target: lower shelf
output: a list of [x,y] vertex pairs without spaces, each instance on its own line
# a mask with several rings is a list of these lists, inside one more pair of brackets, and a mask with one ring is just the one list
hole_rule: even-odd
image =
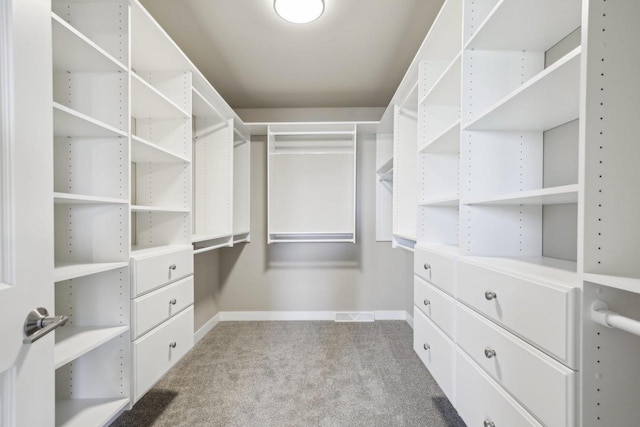
[[120,399],[79,399],[57,400],[56,405],[55,425],[67,427],[80,427],[104,425],[108,422],[128,405],[130,400],[126,398]]
[[54,361],[56,369],[72,361],[114,338],[128,331],[130,326],[116,326],[108,327],[86,326],[77,326],[67,325],[56,330],[56,339],[54,351]]

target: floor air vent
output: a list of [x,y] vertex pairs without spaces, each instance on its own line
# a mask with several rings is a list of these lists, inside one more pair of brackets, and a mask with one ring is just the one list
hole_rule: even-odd
[[373,312],[336,312],[335,322],[375,322],[375,317]]

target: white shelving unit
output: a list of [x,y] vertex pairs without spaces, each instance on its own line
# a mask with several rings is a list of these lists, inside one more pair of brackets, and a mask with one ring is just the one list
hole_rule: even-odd
[[251,151],[250,136],[242,134],[238,129],[234,129],[233,168],[234,181],[233,186],[233,243],[250,242],[250,201],[251,169],[250,165],[251,155]]
[[355,243],[356,235],[355,222],[356,170],[356,125],[334,124],[269,125],[268,137],[268,243],[297,242],[346,242]]
[[56,426],[104,425],[130,404],[129,367],[129,221],[128,217],[129,181],[128,164],[129,106],[128,40],[129,2],[109,1],[81,2],[54,0],[52,4],[52,20],[54,151],[55,271],[55,314],[70,316],[67,325],[55,332]]
[[390,134],[380,134],[376,134],[376,241],[392,241],[393,211],[393,136]]

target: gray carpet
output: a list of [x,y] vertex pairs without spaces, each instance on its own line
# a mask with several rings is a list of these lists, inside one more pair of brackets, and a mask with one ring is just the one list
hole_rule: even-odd
[[412,349],[412,329],[403,321],[378,321],[373,323],[296,322],[223,322],[218,325],[129,411],[118,418],[111,426],[232,426],[236,427],[329,426],[407,426],[452,427],[465,425]]

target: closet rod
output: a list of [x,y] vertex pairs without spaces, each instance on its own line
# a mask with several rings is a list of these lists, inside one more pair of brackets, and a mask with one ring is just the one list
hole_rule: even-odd
[[593,321],[605,327],[618,329],[635,335],[640,336],[640,321],[639,321],[623,316],[608,309],[608,305],[604,302],[600,301],[596,301],[592,306],[591,317]]

